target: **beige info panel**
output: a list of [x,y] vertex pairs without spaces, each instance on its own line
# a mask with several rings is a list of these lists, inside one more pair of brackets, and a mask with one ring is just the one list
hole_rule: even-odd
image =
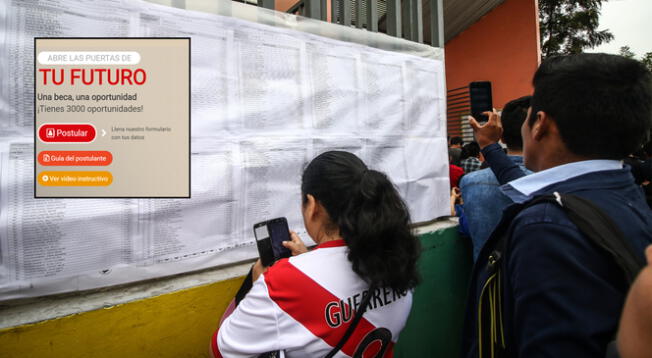
[[190,97],[190,38],[158,38],[154,39],[118,38],[36,38],[35,46],[35,198],[116,197],[190,197]]

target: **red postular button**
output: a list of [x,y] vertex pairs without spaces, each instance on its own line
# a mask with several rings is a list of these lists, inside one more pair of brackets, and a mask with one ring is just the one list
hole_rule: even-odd
[[96,135],[96,130],[92,125],[88,124],[43,124],[39,130],[39,138],[44,142],[56,142],[60,143],[67,142],[89,142],[93,141]]

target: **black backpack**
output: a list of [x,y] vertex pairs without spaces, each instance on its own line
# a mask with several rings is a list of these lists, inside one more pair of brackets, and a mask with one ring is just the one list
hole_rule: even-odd
[[[590,201],[572,194],[560,194],[556,192],[552,195],[538,196],[518,208],[517,213],[529,207],[542,203],[552,203],[562,208],[570,219],[577,227],[585,235],[596,245],[607,253],[623,272],[623,278],[629,287],[645,264],[635,252],[618,227],[606,213]],[[487,269],[489,275],[481,290],[477,312],[478,322],[478,346],[480,358],[493,358],[506,356],[506,347],[503,322],[502,281],[506,267],[506,258],[508,254],[508,233],[504,232],[496,242],[488,258]]]

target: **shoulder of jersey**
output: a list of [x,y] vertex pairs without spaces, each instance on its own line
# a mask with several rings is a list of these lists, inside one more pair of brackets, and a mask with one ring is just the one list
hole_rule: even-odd
[[303,254],[282,259],[278,261],[267,270],[271,275],[276,271],[282,271],[290,266],[298,267],[315,264],[321,257],[335,255],[340,256],[342,251],[346,250],[346,246],[342,246],[338,247],[329,247],[316,249]]

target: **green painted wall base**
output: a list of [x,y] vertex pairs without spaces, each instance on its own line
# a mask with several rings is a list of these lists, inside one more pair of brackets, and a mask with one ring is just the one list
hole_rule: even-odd
[[458,237],[457,226],[419,236],[423,251],[419,264],[422,282],[415,290],[412,310],[406,326],[402,332],[395,349],[395,358],[436,357],[454,358],[460,356],[462,323],[464,315],[466,295],[472,264],[472,250],[470,240]]

